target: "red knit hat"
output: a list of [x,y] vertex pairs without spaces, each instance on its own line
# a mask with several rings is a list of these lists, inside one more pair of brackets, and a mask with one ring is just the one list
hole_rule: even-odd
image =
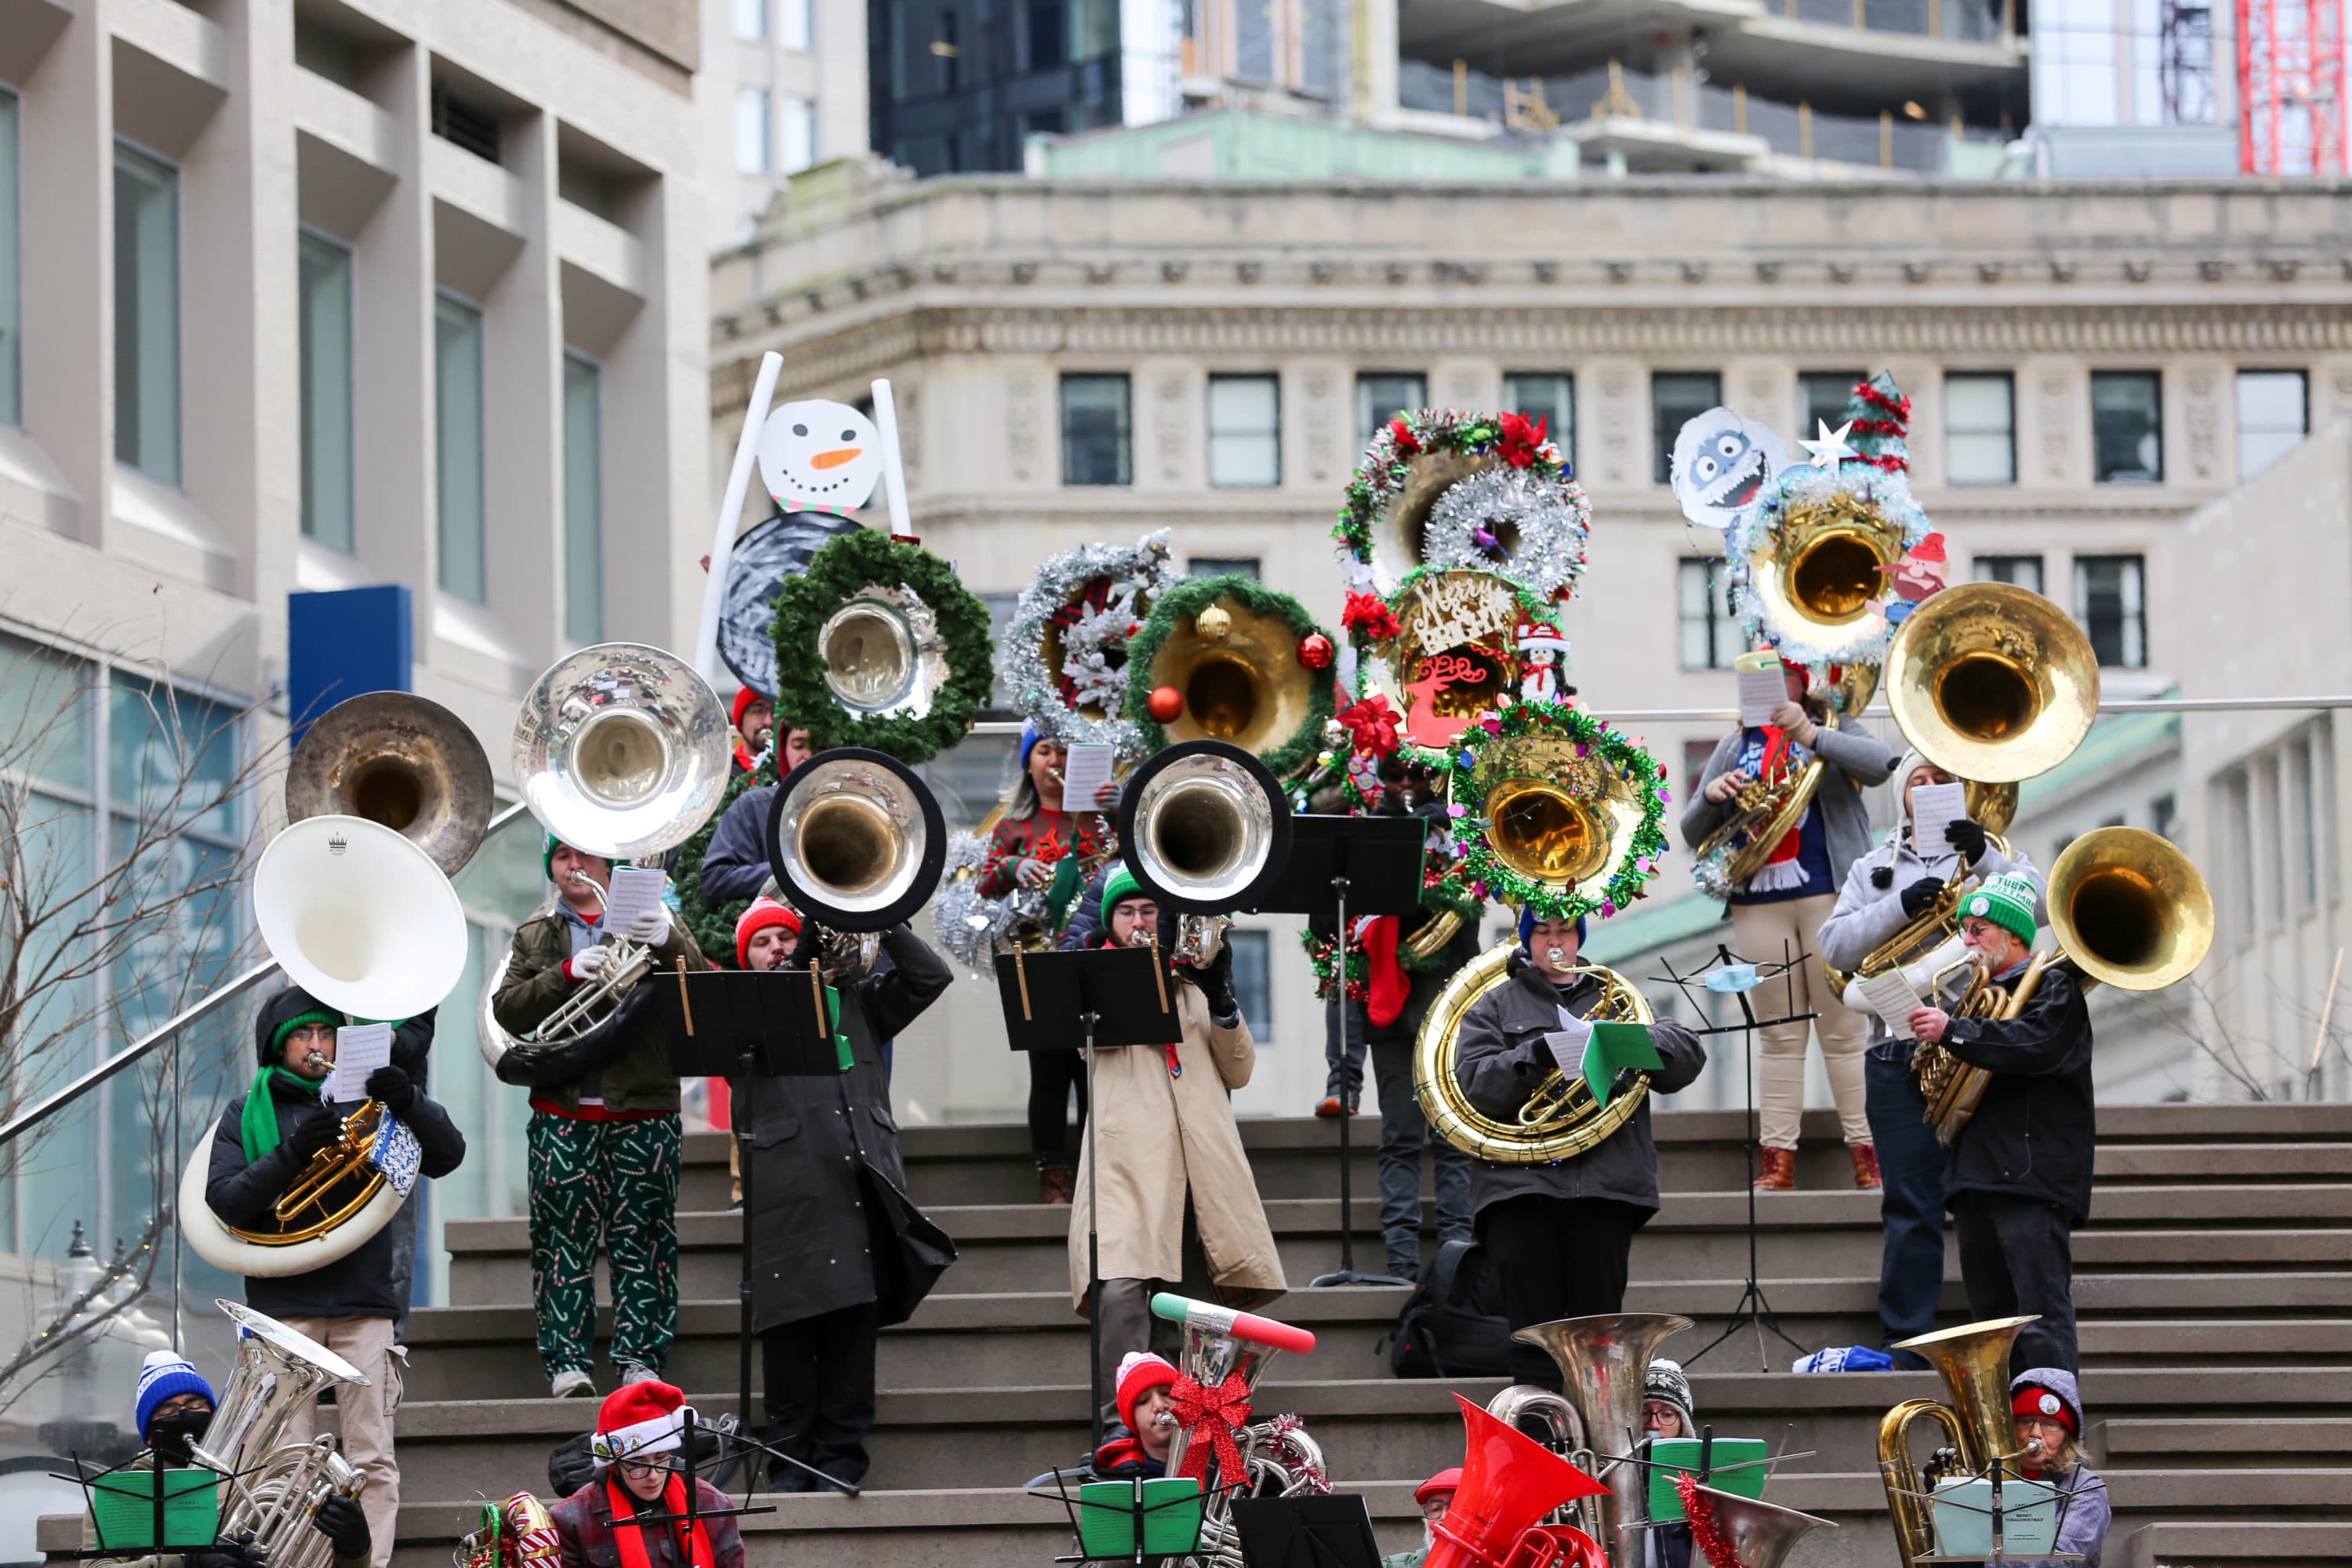
[[1434,1474],[1417,1488],[1413,1497],[1417,1506],[1425,1508],[1432,1498],[1440,1494],[1451,1495],[1460,1489],[1463,1475],[1461,1468],[1451,1468]]
[[1171,1385],[1177,1381],[1178,1370],[1164,1358],[1150,1352],[1129,1352],[1120,1363],[1116,1386],[1115,1404],[1121,1420],[1132,1432],[1135,1428],[1134,1405],[1143,1393],[1154,1386]]
[[771,701],[772,710],[772,700],[747,685],[740,688],[733,698],[730,714],[730,724],[739,727],[748,708],[755,701]]
[[2066,1427],[2070,1435],[2078,1438],[2080,1435],[2075,1417],[2066,1400],[2053,1391],[2039,1384],[2028,1384],[2016,1389],[2012,1394],[2011,1412],[2013,1416],[2055,1417]]
[[749,969],[748,948],[752,936],[761,930],[771,927],[782,927],[797,935],[803,928],[800,917],[790,908],[773,900],[763,897],[755,900],[739,918],[735,929],[735,942],[739,968]]
[[604,1399],[599,1411],[591,1453],[600,1468],[623,1459],[674,1451],[681,1447],[685,1420],[690,1411],[679,1388],[656,1380],[625,1384]]

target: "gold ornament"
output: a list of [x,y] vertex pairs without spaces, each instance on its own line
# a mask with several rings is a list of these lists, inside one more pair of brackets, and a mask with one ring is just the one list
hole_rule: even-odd
[[1202,639],[1213,643],[1223,643],[1230,634],[1233,623],[1231,614],[1221,605],[1213,604],[1199,611],[1194,617],[1194,630]]

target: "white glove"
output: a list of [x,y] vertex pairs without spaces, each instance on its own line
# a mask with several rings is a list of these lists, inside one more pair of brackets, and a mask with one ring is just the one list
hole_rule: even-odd
[[657,947],[668,940],[672,927],[671,918],[665,905],[656,904],[626,928],[625,933],[629,940],[642,946]]
[[596,978],[608,963],[611,950],[600,943],[583,949],[569,960],[564,966],[564,973],[573,983],[587,983]]

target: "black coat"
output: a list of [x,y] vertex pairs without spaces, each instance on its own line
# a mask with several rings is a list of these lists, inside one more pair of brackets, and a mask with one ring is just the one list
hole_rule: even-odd
[[[2035,993],[2014,1020],[1953,1019],[1943,1042],[1955,1058],[1992,1073],[1977,1110],[1948,1151],[1946,1194],[1977,1190],[2037,1198],[2058,1205],[2076,1226],[2089,1218],[2095,1133],[2090,1020],[2083,990],[2071,973],[2045,968]],[[1999,984],[2012,990],[2021,969]]]
[[[852,1067],[838,1077],[760,1079],[736,1085],[738,1111],[751,1143],[744,1184],[751,1222],[755,1332],[866,1301],[877,1302],[883,1324],[905,1321],[954,1255],[952,1244],[908,1200],[878,1043],[902,1031],[949,987],[953,972],[903,923],[882,935],[892,965],[841,990],[840,1028],[851,1043]],[[777,984],[807,985],[803,973],[778,975]]]
[[704,851],[698,876],[703,899],[713,906],[757,897],[772,874],[767,847],[767,820],[778,784],[748,788],[728,805]]
[[[1589,975],[1563,992],[1543,977],[1518,953],[1509,960],[1509,980],[1489,991],[1465,1011],[1457,1041],[1455,1076],[1466,1098],[1484,1114],[1508,1121],[1558,1065],[1543,1036],[1559,1029],[1559,1008],[1582,1018],[1601,1000],[1601,984]],[[1625,1124],[1587,1152],[1552,1164],[1498,1163],[1473,1157],[1473,1212],[1506,1199],[1531,1194],[1561,1198],[1604,1198],[1654,1211],[1660,1206],[1657,1155],[1651,1127],[1651,1101],[1647,1096]],[[1653,1025],[1652,1040],[1664,1066],[1648,1074],[1653,1091],[1672,1094],[1693,1082],[1706,1063],[1704,1046],[1687,1027],[1663,1020]]]

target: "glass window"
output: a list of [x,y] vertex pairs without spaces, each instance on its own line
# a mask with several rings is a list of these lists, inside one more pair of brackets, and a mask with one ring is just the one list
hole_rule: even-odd
[[2243,767],[2231,770],[2222,779],[2221,787],[2224,819],[2228,836],[2230,869],[2228,874],[2233,889],[2241,944],[2251,944],[2256,933],[2255,868],[2251,781]]
[[1194,577],[1237,574],[1255,580],[1262,579],[1261,557],[1191,557],[1187,563],[1187,575]]
[[1208,468],[1210,484],[1220,487],[1270,487],[1280,483],[1279,381],[1274,374],[1212,375],[1208,382]]
[[2282,921],[2285,915],[2284,816],[2282,805],[2279,759],[2275,752],[2260,760],[2256,775],[2259,793],[2257,827],[2263,861],[2264,902],[2267,915],[2273,923]]
[[2172,838],[2178,821],[2177,797],[2169,793],[2155,797],[2150,805],[2151,829],[2162,837]]
[[2101,667],[2138,668],[2147,667],[2143,557],[2137,555],[2078,556],[2075,561],[2075,615],[2090,639]]
[[768,15],[769,0],[733,0],[732,10],[735,36],[740,38],[757,40],[768,37]]
[[1659,373],[1652,376],[1654,456],[1654,481],[1661,485],[1671,482],[1672,453],[1676,436],[1685,423],[1721,403],[1721,377],[1715,372]]
[[2043,593],[2043,560],[2039,554],[2011,554],[2008,555],[1979,555],[1974,558],[1972,575],[1974,581],[2000,583],[2017,585],[2037,594]]
[[307,231],[299,236],[299,365],[301,412],[302,531],[305,536],[345,553],[353,550],[354,520],[352,331],[352,257],[347,247]]
[[793,174],[812,166],[816,160],[816,106],[811,100],[788,95],[782,100],[780,128],[781,141],[779,172]]
[[1426,378],[1420,373],[1360,373],[1356,381],[1358,444],[1360,448],[1369,445],[1374,429],[1402,414],[1423,407],[1427,403]]
[[2012,376],[2007,372],[1948,374],[1944,382],[1947,483],[1957,485],[2008,484],[2015,481],[2014,406]]
[[2303,910],[2315,907],[2318,897],[2318,857],[2320,850],[2316,812],[2313,760],[2307,735],[2297,735],[2289,742],[2286,750],[2292,844],[2289,861],[2295,868],[2296,908]]
[[1574,404],[1572,377],[1567,374],[1542,373],[1512,373],[1504,377],[1503,407],[1530,419],[1542,418],[1546,423],[1546,436],[1572,464],[1574,454]]
[[2236,379],[2239,477],[2242,481],[2261,472],[2303,439],[2308,429],[2307,376],[2303,371],[2239,371]]
[[586,645],[603,641],[603,604],[601,469],[601,369],[593,361],[568,353],[563,363],[565,633],[575,643]]
[[2157,482],[2162,479],[2160,378],[2156,372],[2094,372],[2091,378],[2095,478],[2097,482]]
[[779,42],[785,47],[805,51],[813,48],[813,0],[780,0],[779,17]]
[[1233,952],[1232,983],[1240,1011],[1256,1045],[1266,1046],[1273,1044],[1269,937],[1265,931],[1233,929],[1226,932],[1226,940]]
[[436,409],[438,584],[443,590],[475,604],[487,603],[485,526],[486,519],[482,314],[477,307],[444,293],[436,298]]
[[740,87],[737,93],[735,121],[735,156],[738,172],[752,175],[770,172],[772,141],[770,125],[771,100],[767,89],[756,87]]
[[1064,484],[1073,486],[1124,486],[1131,484],[1130,379],[1124,374],[1064,374],[1060,385]]
[[1685,559],[1677,563],[1677,607],[1680,666],[1687,669],[1727,669],[1744,647],[1738,617],[1731,613],[1721,562],[1705,559]]
[[19,101],[16,95],[0,89],[0,422],[21,423],[23,416],[21,395],[21,287],[19,272],[21,242]]
[[1819,425],[1824,423],[1833,431],[1845,422],[1845,408],[1854,387],[1868,378],[1865,372],[1801,372],[1799,376],[1799,439],[1813,439]]
[[117,145],[114,163],[115,456],[118,460],[163,482],[176,486],[181,479],[178,171],[127,146]]

